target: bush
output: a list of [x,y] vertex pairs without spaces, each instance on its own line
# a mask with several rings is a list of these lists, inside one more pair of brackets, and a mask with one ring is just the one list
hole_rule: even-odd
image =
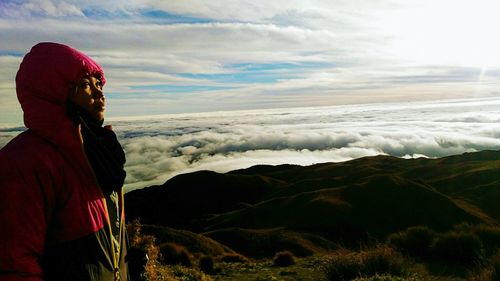
[[496,227],[481,225],[477,225],[474,231],[474,232],[481,241],[483,245],[485,252],[488,256],[495,254],[498,248],[500,248],[500,228]]
[[199,266],[201,271],[208,274],[213,274],[215,271],[214,265],[214,261],[212,257],[207,255],[203,256],[202,256],[199,261]]
[[462,232],[476,235],[479,239],[482,242],[485,256],[491,256],[495,254],[498,248],[500,248],[500,229],[499,227],[482,224],[475,224],[475,225],[467,223],[462,223],[453,227],[454,232],[458,233]]
[[429,250],[434,238],[435,238],[436,234],[433,230],[425,226],[415,226],[407,229],[406,231],[390,235],[388,238],[388,243],[412,256],[416,257],[425,258],[429,256]]
[[386,246],[379,246],[369,250],[361,252],[361,256],[364,267],[364,271],[366,275],[386,274],[390,274],[398,276],[402,275],[406,273],[407,262],[403,256],[393,248]]
[[353,281],[423,281],[424,279],[420,277],[416,276],[407,277],[403,277],[388,275],[374,275],[376,276],[367,277],[363,277],[354,279]]
[[346,250],[342,250],[338,251],[328,259],[327,263],[324,269],[326,280],[333,280],[337,281],[350,280],[361,277],[368,277],[387,274],[390,275],[399,276],[406,275],[408,264],[402,255],[392,248],[385,246],[379,246],[374,248],[365,250],[360,252],[349,252]]
[[492,276],[491,281],[500,281],[500,254],[498,254],[492,258],[492,266],[491,264],[492,272]]
[[467,279],[467,281],[492,281],[493,273],[492,269],[489,267],[487,268],[483,268],[476,270],[472,271],[469,275]]
[[139,275],[139,280],[156,280],[158,275],[157,268],[158,268],[159,248],[156,244],[156,238],[151,235],[141,235],[142,226],[139,220],[134,220],[133,222],[127,225],[127,231],[129,235],[131,247],[143,252],[147,253],[148,258],[143,272],[132,272],[133,276]]
[[231,263],[245,263],[249,262],[249,259],[246,257],[240,254],[236,253],[226,253],[228,254],[224,254],[219,260],[222,262]]
[[208,276],[203,273],[193,269],[180,266],[174,266],[172,267],[172,271],[173,275],[177,278],[174,280],[195,281],[212,281],[212,279]]
[[328,258],[326,267],[324,269],[326,281],[337,281],[351,280],[359,276],[362,269],[362,262],[359,254],[345,250],[340,250]]
[[180,245],[173,243],[164,243],[159,246],[162,259],[163,263],[173,265],[179,264],[188,267],[190,267],[192,264],[190,255],[186,248]]
[[156,244],[155,237],[151,235],[141,235],[142,226],[138,220],[136,220],[127,225],[127,229],[133,251],[138,251],[140,255],[146,252],[149,258],[146,263],[145,270],[138,277],[136,273],[133,277],[131,275],[131,280],[144,281],[154,281],[158,280],[169,281],[176,281],[180,280],[189,281],[213,281],[210,277],[197,270],[178,265],[172,266],[162,266],[158,261],[160,254],[160,248]]
[[[150,281],[181,281],[179,280],[186,281],[212,281],[212,278],[197,270],[192,268],[188,268],[180,265],[176,265],[172,266],[163,266],[158,268],[158,273],[156,279],[147,279]],[[130,279],[134,281],[134,279]]]
[[500,253],[496,253],[498,254],[493,257],[492,256],[491,264],[488,266],[472,272],[467,280],[470,281],[500,281]]
[[275,266],[284,267],[288,266],[293,265],[296,263],[294,254],[292,252],[288,251],[283,251],[276,253],[273,259],[273,263]]
[[431,248],[432,256],[440,261],[472,266],[472,265],[476,264],[482,260],[483,246],[481,241],[475,234],[460,232],[452,232],[440,235],[432,242]]
[[128,265],[130,277],[133,280],[141,280],[141,275],[145,274],[146,267],[149,259],[147,250],[132,246],[128,249],[127,253]]

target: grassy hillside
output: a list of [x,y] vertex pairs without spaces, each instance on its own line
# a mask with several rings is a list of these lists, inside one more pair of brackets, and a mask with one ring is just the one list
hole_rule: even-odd
[[424,225],[443,231],[461,222],[497,224],[500,219],[500,208],[496,199],[500,192],[500,151],[484,151],[436,159],[403,159],[386,156],[366,157],[346,162],[320,164],[304,167],[291,165],[271,166],[257,166],[224,174],[207,171],[203,171],[176,176],[164,184],[130,192],[125,195],[129,219],[140,218],[143,223],[190,230],[199,233],[232,227],[255,229],[283,228],[303,232],[325,235],[327,239],[371,236],[380,237],[413,225]]
[[[209,257],[218,263],[231,260],[244,263],[240,266],[221,263],[219,269],[207,270],[211,274],[218,274],[216,280],[246,280],[249,271],[255,270],[254,280],[268,280],[259,275],[255,268],[274,267],[269,259],[286,250],[299,259],[297,277],[278,277],[272,280],[310,280],[306,277],[333,274],[304,267],[311,259],[301,261],[301,257],[311,257],[313,261],[329,259],[316,257],[333,255],[351,268],[353,276],[363,277],[359,272],[366,271],[375,274],[388,274],[385,270],[372,272],[371,265],[365,265],[365,245],[389,244],[388,250],[373,250],[376,254],[395,262],[417,263],[409,267],[412,274],[427,277],[412,279],[392,279],[388,277],[382,280],[493,280],[500,256],[497,252],[500,246],[500,171],[500,151],[484,151],[435,159],[404,159],[386,156],[367,157],[339,163],[326,163],[308,166],[285,165],[273,166],[260,165],[223,174],[207,171],[202,171],[176,176],[164,184],[130,192],[125,195],[128,220],[141,218],[143,234],[156,244],[159,252],[184,256],[201,264]],[[206,277],[191,280],[212,280],[201,273],[188,273]],[[170,274],[181,274],[175,268],[166,270]],[[328,270],[338,270],[337,265],[327,265]],[[260,262],[249,264],[249,258]],[[404,255],[416,256],[407,260]],[[334,278],[328,280],[349,280]]]

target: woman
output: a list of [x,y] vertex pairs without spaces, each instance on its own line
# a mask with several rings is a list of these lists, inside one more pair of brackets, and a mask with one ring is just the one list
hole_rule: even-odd
[[54,43],[41,43],[34,46],[23,59],[16,77],[16,92],[24,113],[24,122],[28,130],[20,134],[0,151],[0,280],[128,280],[128,267],[125,258],[127,254],[122,187],[125,177],[124,165],[125,157],[122,149],[110,127],[102,127],[105,109],[105,99],[102,86],[106,83],[102,68],[86,55],[68,46]]

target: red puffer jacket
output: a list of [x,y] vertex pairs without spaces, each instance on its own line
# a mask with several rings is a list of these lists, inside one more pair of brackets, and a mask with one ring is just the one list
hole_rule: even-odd
[[105,83],[102,68],[88,57],[76,50],[64,45],[53,43],[39,43],[25,56],[16,77],[17,94],[24,113],[24,121],[28,130],[22,133],[5,146],[0,153],[0,280],[128,280],[128,271],[126,261],[126,237],[124,228],[123,193],[119,201],[120,224],[119,247],[111,242],[111,225],[117,222],[110,222],[105,198],[84,152],[80,128],[67,117],[65,105],[70,89],[74,88],[73,82],[86,75],[99,75]]

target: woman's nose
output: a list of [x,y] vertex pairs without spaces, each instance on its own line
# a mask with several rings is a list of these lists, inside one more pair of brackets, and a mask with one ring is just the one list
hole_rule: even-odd
[[104,94],[102,89],[98,87],[94,87],[93,92],[93,97],[96,99],[104,99]]

